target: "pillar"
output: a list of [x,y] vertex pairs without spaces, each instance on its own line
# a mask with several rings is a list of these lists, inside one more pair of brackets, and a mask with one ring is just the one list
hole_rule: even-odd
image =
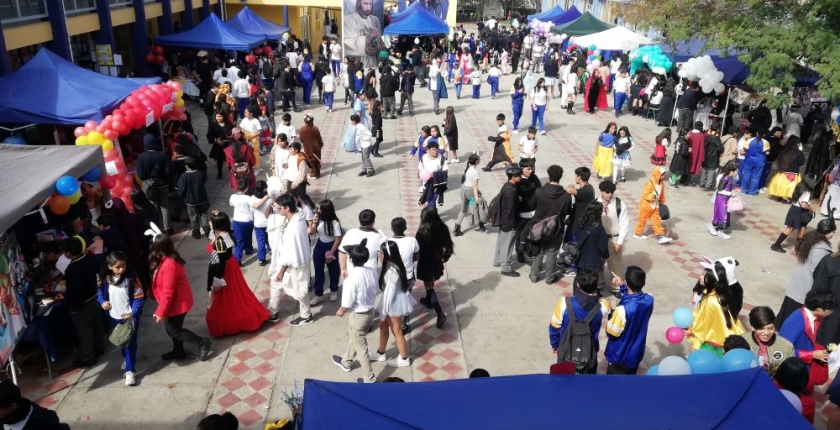
[[135,15],[135,21],[130,24],[134,70],[135,75],[140,76],[151,76],[152,72],[151,65],[145,61],[145,57],[149,50],[149,38],[145,10],[145,5],[143,0],[133,0],[132,3]]
[[193,28],[194,24],[193,19],[193,4],[192,0],[184,0],[184,12],[181,13],[181,26],[182,32]]
[[199,9],[199,16],[202,21],[207,18],[210,14],[210,1],[208,0],[201,0],[201,6]]
[[52,39],[47,46],[53,52],[69,61],[73,61],[69,38],[64,5],[62,0],[45,0],[45,2],[52,33]]
[[286,27],[289,27],[289,10],[287,5],[285,5],[283,6],[284,24],[282,24]]
[[111,18],[109,0],[97,0],[95,1],[100,27],[94,38],[95,43],[99,45],[107,44],[111,46],[112,53],[116,54],[115,40]]
[[2,50],[0,54],[0,77],[6,76],[11,73],[11,67],[8,52],[6,48],[5,38],[4,38],[2,22],[0,22],[0,50]]
[[224,20],[223,9],[222,1],[220,0],[215,4],[214,8],[214,12],[220,19]]
[[162,15],[158,19],[159,34],[162,36],[173,34],[174,30],[173,25],[172,15],[171,0],[159,0],[162,8]]

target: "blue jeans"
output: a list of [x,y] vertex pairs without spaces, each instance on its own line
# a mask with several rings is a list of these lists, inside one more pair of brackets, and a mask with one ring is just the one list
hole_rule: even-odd
[[266,257],[266,252],[268,248],[268,239],[267,228],[263,227],[254,227],[254,232],[256,237],[257,245],[257,254],[259,262],[265,261]]
[[742,183],[742,189],[744,194],[755,195],[757,194],[759,184],[762,171],[764,167],[763,163],[758,165],[748,165],[744,167],[744,172],[745,176]]
[[340,70],[341,61],[339,60],[331,60],[330,63],[331,63],[333,76],[337,77],[340,73],[341,68]]
[[532,117],[531,126],[534,127],[539,123],[539,131],[544,131],[544,121],[545,105],[542,106],[536,106],[536,110],[532,109]]
[[326,106],[329,110],[333,108],[334,96],[334,92],[325,92],[324,95],[324,102]]
[[248,98],[237,98],[237,105],[238,111],[240,118],[244,118],[244,113],[245,109],[248,105],[250,103],[250,99]]
[[473,85],[473,94],[472,98],[476,99],[480,98],[480,85]]
[[307,105],[311,103],[312,81],[302,81],[303,95],[303,103]]
[[522,100],[512,102],[512,109],[513,113],[512,124],[513,130],[518,129],[521,116],[523,112],[524,101]]
[[762,188],[766,187],[769,174],[772,166],[772,162],[765,162],[764,167],[763,165],[758,188]]
[[457,81],[454,85],[455,92],[456,94],[456,98],[459,99],[461,95],[462,85],[462,83],[458,82]]
[[[140,314],[132,315],[135,330],[130,343],[125,347],[121,349],[121,352],[126,364],[125,371],[135,372],[135,367],[137,348],[137,341],[139,329]],[[119,324],[123,323],[123,320],[111,318],[114,328]]]
[[324,267],[326,265],[329,272],[330,282],[330,292],[337,292],[339,287],[339,281],[340,269],[337,257],[331,263],[326,263],[325,253],[332,248],[333,243],[327,243],[317,240],[313,253],[312,260],[314,265],[315,279],[313,286],[314,292],[316,296],[322,296],[324,292],[324,284],[325,280]]
[[621,110],[628,97],[626,93],[620,93],[616,92],[614,95],[614,108],[617,115]]
[[235,240],[234,251],[234,255],[237,261],[241,264],[243,252],[249,255],[253,252],[253,238],[252,238],[254,227],[253,221],[248,222],[232,221],[232,226]]
[[495,96],[498,91],[499,83],[499,78],[497,77],[492,77],[492,76],[487,78],[490,85],[491,92],[491,96]]

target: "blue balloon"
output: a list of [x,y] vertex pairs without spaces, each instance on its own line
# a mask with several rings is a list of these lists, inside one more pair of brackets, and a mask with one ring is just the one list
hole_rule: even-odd
[[654,376],[658,375],[659,365],[654,365],[650,367],[647,372],[646,375],[650,376]]
[[749,350],[739,348],[731,350],[725,354],[721,360],[722,367],[724,372],[736,371],[750,369],[758,366],[758,360],[755,354],[754,354]]
[[717,354],[708,350],[700,349],[691,353],[687,358],[688,362],[693,374],[706,374],[719,373],[722,369],[721,361]]
[[674,311],[673,316],[673,321],[676,326],[681,328],[686,329],[690,326],[693,321],[693,312],[689,308],[685,307],[679,307]]
[[60,177],[56,183],[56,189],[57,193],[65,197],[70,196],[74,194],[79,190],[79,186],[78,181],[74,178],[70,176],[65,175],[65,176]]
[[593,44],[589,46],[589,48],[591,51],[595,51],[597,48],[595,47],[597,46]]
[[99,168],[95,167],[85,174],[82,178],[84,181],[92,183],[98,181],[101,177],[101,172]]
[[836,121],[838,124],[839,126],[840,124],[840,115],[836,120]]
[[22,137],[13,135],[12,136],[6,137],[3,141],[4,144],[17,145],[26,145],[26,142]]

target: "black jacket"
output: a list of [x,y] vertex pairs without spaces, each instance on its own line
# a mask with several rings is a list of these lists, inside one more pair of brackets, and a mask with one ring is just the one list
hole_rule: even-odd
[[408,94],[414,94],[414,88],[416,80],[416,74],[406,72],[401,75],[400,90]]
[[90,254],[87,254],[74,260],[68,265],[65,271],[64,278],[66,286],[65,298],[70,306],[70,310],[76,312],[88,301],[92,298],[96,299],[98,284],[98,275],[100,267],[94,256]]
[[715,169],[719,168],[719,156],[723,149],[723,145],[719,136],[707,135],[704,142],[705,148],[705,157],[702,166],[705,169]]
[[576,237],[579,249],[579,255],[578,268],[595,269],[603,268],[604,262],[609,256],[607,233],[602,224],[591,224],[577,228]]
[[177,190],[179,195],[188,206],[196,206],[208,202],[206,187],[207,175],[205,171],[199,170],[192,171],[188,170],[179,178],[177,185]]
[[[20,399],[17,403],[21,418],[12,424],[18,424],[26,418],[26,423],[21,430],[70,430],[69,425],[60,422],[59,418],[55,411],[49,410],[31,402],[27,399]],[[15,419],[11,417],[6,417],[7,421]],[[29,415],[28,420],[25,415]],[[31,414],[28,413],[31,408]]]
[[395,77],[392,73],[386,73],[381,75],[380,80],[380,96],[384,98],[385,97],[394,97],[396,92],[399,88],[399,78]]
[[689,88],[685,90],[683,95],[678,98],[677,107],[680,109],[684,109],[695,110],[697,106],[700,96],[699,91]]
[[544,185],[536,190],[535,195],[535,213],[533,219],[537,222],[554,215],[558,215],[558,221],[562,223],[566,217],[570,215],[572,210],[572,198],[562,186],[548,183]]
[[[840,297],[840,258],[827,255],[820,262],[814,270],[814,280],[812,290],[826,291],[830,292],[836,297]],[[822,345],[828,345],[831,343],[840,343],[840,312],[835,308],[832,314],[824,318],[818,330],[816,338],[818,343]]]
[[296,85],[293,72],[292,71],[288,71],[284,69],[280,75],[280,82],[281,90],[286,91],[294,91],[295,85]]
[[519,212],[530,212],[534,210],[536,206],[535,193],[541,185],[539,178],[533,172],[530,177],[525,177],[523,176],[517,188],[517,192],[521,199],[519,205]]
[[[172,164],[170,159],[164,152],[158,151],[149,151],[147,150],[139,155],[136,162],[136,172],[141,180],[154,179],[156,186],[164,186],[169,184],[169,179],[172,174]],[[157,165],[157,171],[153,178],[152,175]]]
[[503,232],[509,232],[514,229],[519,211],[518,208],[518,198],[517,189],[515,185],[508,181],[502,187],[500,191],[500,210],[501,214],[500,219],[500,230]]

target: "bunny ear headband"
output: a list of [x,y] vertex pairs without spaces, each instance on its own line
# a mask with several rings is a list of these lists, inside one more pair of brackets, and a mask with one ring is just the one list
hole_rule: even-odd
[[150,229],[147,229],[144,233],[144,235],[149,236],[153,238],[157,237],[158,235],[162,235],[163,233],[160,229],[155,223],[151,222],[150,223]]

